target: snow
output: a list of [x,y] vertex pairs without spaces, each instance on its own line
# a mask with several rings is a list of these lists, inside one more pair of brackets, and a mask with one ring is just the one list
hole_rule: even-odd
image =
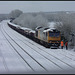
[[51,28],[55,28],[56,25],[62,26],[64,24],[61,22],[48,22],[49,27]]
[[57,28],[52,28],[48,29],[43,31],[44,32],[46,32],[55,30]]
[[9,23],[9,24],[14,26],[18,26],[18,25],[11,23],[9,19],[7,23]]
[[31,29],[23,27],[21,27],[21,29],[25,30],[28,29],[26,30],[31,30]]
[[36,33],[34,32],[36,31],[32,30],[28,33]]
[[50,22],[48,23],[50,28],[54,28],[54,27],[56,23],[54,22]]
[[53,74],[57,73],[61,74],[68,73],[66,74],[70,73],[68,74],[73,73],[74,75],[75,71],[75,53],[69,49],[67,51],[64,46],[64,49],[50,49],[46,48],[43,46],[29,39],[22,35],[10,28],[7,24],[8,20],[5,20],[1,22],[0,25],[0,73],[45,73],[43,74],[48,73],[53,73]]
[[36,30],[40,29],[41,28],[43,27],[39,26],[35,28],[37,29]]

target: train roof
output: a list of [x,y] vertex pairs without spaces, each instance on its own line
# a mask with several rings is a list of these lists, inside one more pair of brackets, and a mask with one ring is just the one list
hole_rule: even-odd
[[37,30],[43,31],[49,29],[49,27],[40,27],[42,26],[38,27],[35,29]]
[[59,31],[55,28],[49,28],[49,29],[42,31],[44,32],[48,32],[49,31],[54,32],[54,31],[58,32]]
[[31,29],[23,27],[21,27],[21,29],[26,30],[28,30],[30,34],[31,32],[34,33],[35,33],[35,31]]
[[22,26],[18,25],[15,25],[17,24],[11,23],[9,20],[8,23],[13,26],[21,28],[20,27]]
[[36,30],[41,29],[39,28],[44,28],[42,26],[38,26],[37,28],[36,26]]
[[20,28],[22,27],[18,25],[14,25],[16,26],[15,27]]
[[28,33],[36,33],[34,32],[36,31],[32,30]]
[[23,27],[21,27],[21,29],[26,30],[31,30],[31,29]]
[[49,28],[49,27],[45,27],[44,30],[50,29]]

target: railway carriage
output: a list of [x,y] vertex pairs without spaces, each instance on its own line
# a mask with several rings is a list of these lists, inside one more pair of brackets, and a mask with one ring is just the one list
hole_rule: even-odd
[[33,30],[32,29],[29,33],[29,35],[30,39],[34,40],[35,36],[35,31]]

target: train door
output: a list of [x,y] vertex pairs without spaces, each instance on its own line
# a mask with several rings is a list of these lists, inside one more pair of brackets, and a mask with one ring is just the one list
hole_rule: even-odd
[[46,42],[47,38],[47,32],[43,32],[43,38]]
[[38,31],[36,31],[36,35],[34,36],[38,37]]

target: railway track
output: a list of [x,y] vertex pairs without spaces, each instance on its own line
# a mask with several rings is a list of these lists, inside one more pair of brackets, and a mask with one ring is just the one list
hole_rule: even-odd
[[[49,59],[44,55],[39,52],[35,49],[24,42],[17,37],[15,37],[24,43],[26,45],[36,52],[38,53],[45,58],[51,62],[56,65],[60,68],[62,69],[64,68],[62,68],[57,64],[56,63]],[[46,70],[40,63],[39,64]],[[38,63],[33,57],[32,58]],[[21,45],[16,44],[19,46]],[[26,53],[30,56],[27,52]],[[24,50],[23,47],[22,50]],[[13,39],[12,40],[15,42]],[[32,42],[31,44],[33,45]],[[38,46],[37,48],[39,48]],[[10,38],[11,38],[11,37],[10,36]],[[27,40],[27,42],[28,42],[28,41]],[[29,43],[30,43],[30,42],[29,41]],[[41,49],[40,48],[40,50],[41,50]]]
[[[68,63],[63,61],[64,60],[61,60],[53,55],[52,55],[50,51],[50,53],[45,50],[41,48],[36,46],[38,48],[39,48],[40,51],[37,50],[32,47],[31,45],[29,46],[30,45],[26,43],[20,39],[19,40],[21,41],[25,44],[31,48],[35,51],[39,53],[39,54],[43,56],[50,61],[53,62],[53,63],[61,68],[60,66],[51,60],[50,59],[49,60],[47,56],[42,54],[43,52],[47,52],[45,53],[53,57],[62,62],[75,69],[75,67],[74,66],[70,66],[72,65]],[[57,54],[64,56],[65,56],[65,58],[73,60],[72,59],[72,58],[64,54],[65,51],[57,53]],[[25,39],[25,41],[26,41],[32,44],[32,45],[34,44],[30,42]],[[14,37],[16,38],[20,37],[18,36],[19,37]],[[40,54],[41,49],[42,51]],[[72,55],[73,57],[75,56],[73,55]],[[54,53],[57,51],[53,52]],[[75,61],[74,59],[73,61]],[[13,35],[14,35],[14,34],[13,33]],[[71,55],[71,54],[70,53],[70,55]]]
[[[1,60],[0,58],[0,64],[3,65],[4,63],[4,67],[2,68],[0,68],[0,72],[3,72],[4,69],[5,72],[9,72],[9,70],[6,63],[3,55],[1,49],[2,43],[0,41],[0,56]],[[1,33],[1,24],[0,26],[0,35]],[[1,37],[0,37],[1,40],[3,38]],[[2,69],[3,69],[3,70],[2,71]]]
[[[31,69],[31,70],[35,72],[40,70],[45,72],[49,72],[53,70],[54,71],[58,69],[58,71],[64,71],[68,69],[73,70],[75,69],[75,67],[70,64],[69,62],[65,61],[64,61],[58,56],[64,57],[68,60],[70,60],[74,61],[68,57],[67,56],[62,54],[63,53],[60,54],[58,52],[56,56],[56,53],[51,50],[51,52],[49,49],[45,50],[47,49],[41,46],[37,45],[37,43],[34,44],[32,40],[29,41],[29,39],[23,36],[22,35],[20,39],[20,34],[16,33],[18,32],[15,33],[19,35],[17,37],[14,33],[13,34],[11,30],[13,30],[6,25],[5,26],[3,25],[1,29],[3,29],[2,32],[5,37],[10,44],[19,55]],[[26,58],[26,57],[30,57],[29,58],[33,63],[34,65],[36,63],[35,67],[28,62]],[[40,61],[41,59],[45,62]],[[26,47],[27,50],[25,50],[25,48]],[[12,34],[13,35],[10,34],[11,32]],[[15,32],[14,30],[13,32]],[[14,46],[13,44],[14,42]],[[25,47],[23,46],[25,45]],[[31,50],[33,51],[30,51]]]
[[[5,32],[15,43],[24,51],[33,59],[41,66],[47,71],[47,69],[46,69],[41,65],[43,64],[41,64],[37,61],[30,55],[21,47],[20,47],[21,46],[17,44],[9,35]],[[55,64],[56,66],[56,64],[49,59],[44,56],[41,54],[41,55],[51,62]],[[16,52],[23,58],[17,51]],[[62,69],[61,67],[57,65],[59,67]],[[9,43],[11,44],[10,41]],[[28,47],[30,47],[29,45]],[[4,31],[4,30],[3,29],[3,31]],[[8,39],[8,41],[9,41],[9,40]],[[33,48],[32,47],[32,49],[33,49]]]
[[[3,31],[2,32],[5,37],[10,44],[19,55],[23,60],[23,62],[24,60],[26,64],[27,62],[27,65],[31,68],[33,72],[38,72],[38,68],[34,68],[38,66],[42,73],[43,70],[43,72],[48,70],[46,69],[37,61],[35,61],[37,60],[33,58],[29,53],[24,50],[26,49],[24,49],[11,38],[10,35],[7,34],[3,28],[2,27]],[[34,63],[32,64],[36,64],[36,66],[34,67],[31,66],[31,64],[29,64],[23,56],[23,55],[27,55],[25,56],[30,58],[29,59]],[[18,51],[9,40],[13,41],[17,47],[20,47],[18,48],[22,50],[20,51]],[[23,54],[21,53],[23,50]],[[6,37],[7,36],[9,37]],[[9,38],[9,39],[8,40],[8,38]]]

